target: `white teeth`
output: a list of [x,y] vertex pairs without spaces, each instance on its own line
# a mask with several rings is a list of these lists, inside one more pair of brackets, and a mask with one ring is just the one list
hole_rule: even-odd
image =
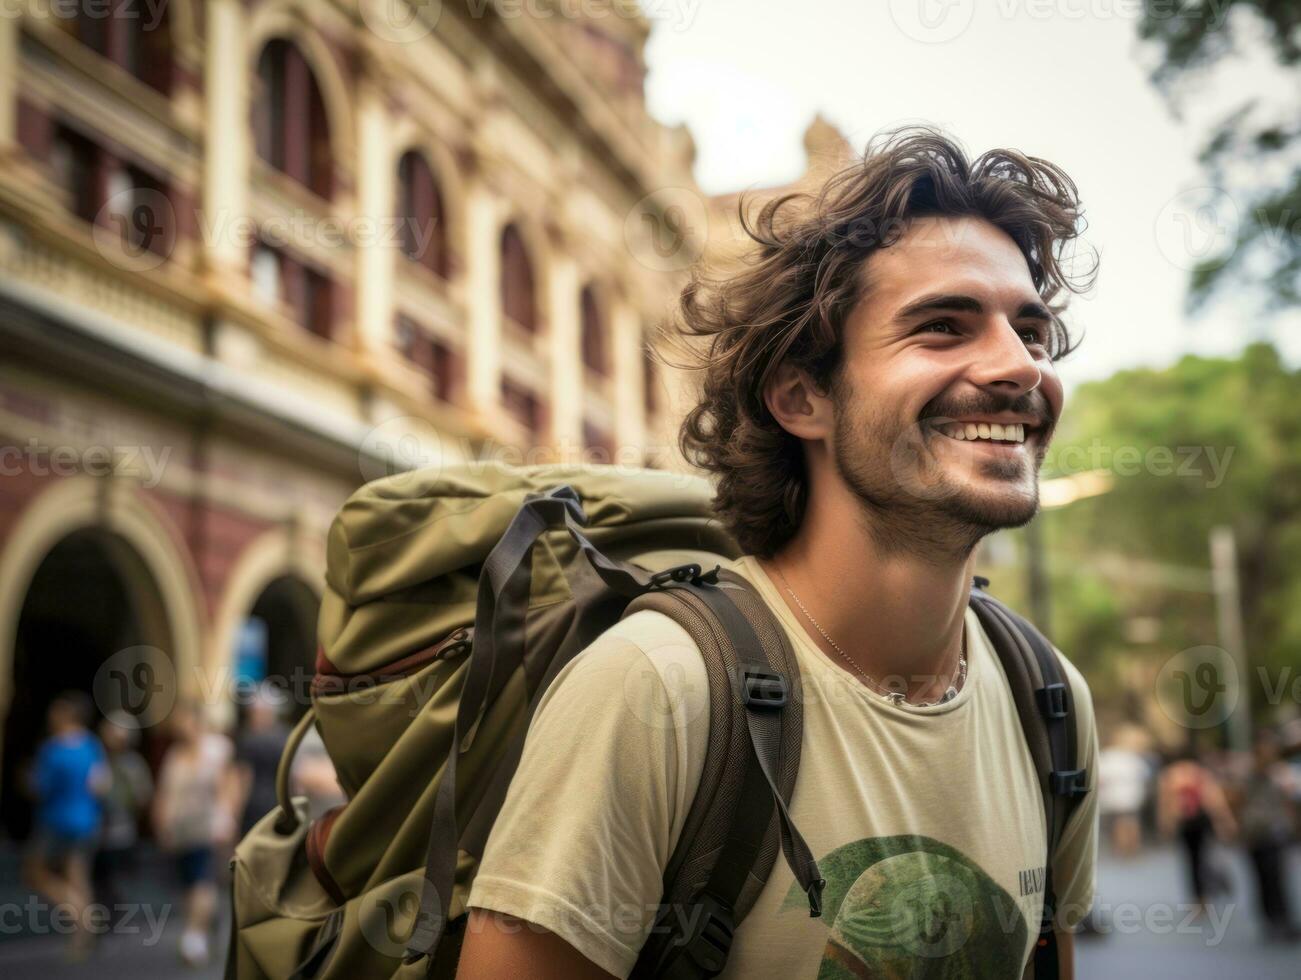
[[984,423],[964,423],[958,422],[938,427],[943,434],[959,441],[966,441],[980,439],[1020,443],[1025,442],[1025,425],[1018,423],[1012,424]]

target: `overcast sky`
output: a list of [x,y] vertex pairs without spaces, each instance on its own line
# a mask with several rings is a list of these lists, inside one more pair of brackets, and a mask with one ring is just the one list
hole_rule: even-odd
[[[1200,140],[1214,115],[1263,86],[1279,84],[1266,58],[1246,58],[1222,71],[1214,87],[1198,94],[1186,122],[1176,120],[1143,68],[1155,54],[1139,45],[1128,0],[641,0],[654,26],[647,51],[649,108],[660,121],[688,124],[698,147],[696,178],[709,194],[776,184],[798,177],[805,164],[801,135],[817,111],[835,123],[859,150],[877,130],[908,122],[935,122],[950,131],[973,156],[992,147],[1011,147],[1060,164],[1078,184],[1089,226],[1084,239],[1101,254],[1101,271],[1093,292],[1074,299],[1066,319],[1086,340],[1059,368],[1069,386],[1135,364],[1166,364],[1184,352],[1229,353],[1264,330],[1248,301],[1230,297],[1195,319],[1183,315],[1187,269],[1234,228],[1236,199],[1207,189],[1195,160]],[[1300,335],[1275,324],[1273,335]],[[1293,343],[1289,358],[1301,358],[1301,344]]]

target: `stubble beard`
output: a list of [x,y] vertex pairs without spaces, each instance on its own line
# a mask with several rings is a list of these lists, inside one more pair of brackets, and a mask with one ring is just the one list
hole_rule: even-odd
[[1044,449],[1037,445],[1029,465],[1032,491],[1028,498],[1021,490],[1027,463],[1018,459],[976,459],[971,472],[1010,483],[1006,494],[976,489],[950,472],[955,463],[936,457],[934,443],[948,438],[935,431],[923,432],[916,422],[904,429],[890,425],[885,417],[874,417],[852,397],[835,401],[835,438],[833,461],[839,476],[862,503],[863,524],[881,551],[890,554],[912,553],[936,563],[965,559],[984,537],[997,530],[1023,526],[1036,515],[1039,503],[1038,474]]

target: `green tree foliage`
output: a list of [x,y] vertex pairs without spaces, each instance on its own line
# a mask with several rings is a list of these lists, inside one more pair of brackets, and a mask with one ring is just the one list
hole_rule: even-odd
[[[1236,533],[1246,639],[1254,698],[1262,696],[1256,667],[1265,667],[1273,685],[1285,670],[1301,671],[1301,372],[1289,370],[1271,345],[1257,342],[1233,359],[1186,356],[1169,369],[1131,369],[1079,388],[1068,405],[1044,466],[1044,479],[1095,469],[1109,470],[1114,481],[1111,491],[1041,514],[1053,588],[1053,639],[1106,692],[1130,657],[1165,657],[1187,647],[1218,643],[1214,599],[1198,589],[1199,571],[1210,567],[1208,535],[1214,525],[1230,525]],[[1138,616],[1160,624],[1157,637],[1134,641],[1131,625]]]
[[[1267,48],[1288,80],[1278,90],[1249,95],[1212,128],[1199,157],[1213,184],[1227,192],[1236,204],[1236,214],[1203,215],[1200,220],[1237,222],[1236,238],[1223,253],[1206,257],[1191,272],[1189,302],[1192,309],[1203,305],[1213,290],[1237,271],[1262,285],[1267,310],[1295,306],[1301,299],[1301,166],[1296,165],[1301,143],[1301,17],[1301,4],[1294,0],[1145,0],[1138,26],[1139,37],[1156,45],[1161,58],[1151,77],[1177,112],[1181,82],[1204,81],[1214,68],[1242,53],[1244,48]],[[1231,172],[1247,174],[1245,180],[1232,178]]]

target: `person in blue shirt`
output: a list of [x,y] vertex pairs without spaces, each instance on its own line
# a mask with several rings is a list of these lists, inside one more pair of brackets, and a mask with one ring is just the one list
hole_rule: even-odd
[[89,698],[81,692],[66,692],[57,696],[48,707],[47,720],[50,736],[39,747],[31,774],[31,789],[36,800],[35,827],[24,862],[24,879],[30,888],[56,905],[68,905],[80,927],[71,935],[74,953],[85,951],[93,937],[87,929],[86,914],[92,898],[90,869],[99,834],[102,815],[101,798],[107,787],[108,771],[104,749],[88,728],[92,712]]

